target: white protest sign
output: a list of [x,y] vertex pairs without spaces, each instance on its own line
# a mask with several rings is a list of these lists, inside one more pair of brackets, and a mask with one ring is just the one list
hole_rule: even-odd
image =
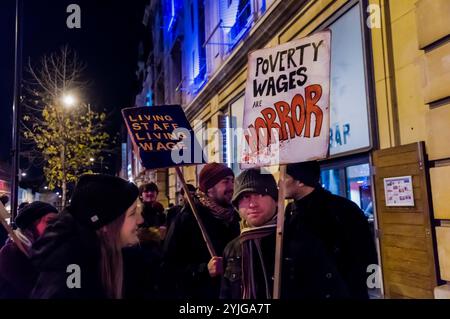
[[249,54],[247,76],[243,125],[245,139],[241,157],[241,168],[279,164],[285,164],[325,158],[328,150],[329,138],[330,82],[330,63],[331,31],[327,30],[313,35],[276,46],[255,51]]

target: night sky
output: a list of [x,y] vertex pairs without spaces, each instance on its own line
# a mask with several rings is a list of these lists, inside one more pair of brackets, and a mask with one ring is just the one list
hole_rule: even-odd
[[[41,56],[56,51],[62,46],[67,44],[78,53],[80,59],[87,64],[85,78],[90,81],[89,92],[85,92],[93,109],[101,110],[105,108],[114,114],[110,122],[109,132],[118,132],[122,121],[119,110],[124,107],[133,106],[135,96],[139,88],[135,74],[137,66],[138,44],[143,32],[142,18],[147,1],[140,0],[124,1],[88,0],[23,0],[23,61],[25,66],[29,58],[34,62],[38,62]],[[14,35],[15,1],[11,0],[1,0],[0,5],[0,39],[1,43],[0,58],[0,161],[8,161],[11,147],[14,53]],[[78,4],[81,9],[81,29],[69,29],[66,24],[67,17],[71,14],[66,12],[66,7],[72,3]]]

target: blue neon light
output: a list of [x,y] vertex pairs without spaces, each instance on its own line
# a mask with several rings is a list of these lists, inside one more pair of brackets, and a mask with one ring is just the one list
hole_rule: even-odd
[[175,0],[171,0],[171,14],[168,26],[168,31],[170,31],[174,23],[175,19]]

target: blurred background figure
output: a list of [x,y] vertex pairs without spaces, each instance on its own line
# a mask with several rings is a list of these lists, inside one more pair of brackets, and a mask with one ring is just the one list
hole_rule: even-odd
[[[7,243],[0,251],[0,298],[5,299],[21,299],[28,298],[32,290],[37,279],[37,272],[30,261],[30,257],[24,254],[12,240],[8,239]],[[30,256],[32,244],[41,237],[49,224],[56,219],[58,212],[54,206],[43,202],[37,201],[30,204],[23,205],[15,221],[18,228],[16,233],[24,245]]]
[[[6,230],[3,226],[0,226],[0,248],[2,248],[5,244],[6,241],[8,237],[8,234]],[[9,197],[6,195],[2,195],[1,197],[0,195],[0,201],[5,207],[9,200]]]
[[[188,205],[187,196],[186,198],[184,190],[182,187],[178,193],[177,191],[177,197],[178,201],[177,205],[171,206],[173,207],[168,208],[167,212],[166,221],[166,226],[168,230],[176,217],[183,207],[184,205]],[[194,197],[196,192],[196,188],[195,186],[191,184],[187,184],[187,188],[188,188],[193,199]]]

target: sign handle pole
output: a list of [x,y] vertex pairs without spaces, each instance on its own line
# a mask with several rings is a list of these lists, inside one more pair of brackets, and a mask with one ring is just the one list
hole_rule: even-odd
[[217,256],[211,241],[203,224],[198,213],[197,209],[195,205],[192,197],[187,186],[183,175],[179,167],[175,167],[176,172],[180,180],[189,204],[196,220],[199,226],[204,240],[211,257]]
[[284,205],[285,201],[285,183],[286,165],[280,165],[279,187],[278,200],[277,222],[276,233],[275,262],[274,273],[273,299],[280,299],[281,289],[282,262],[283,258],[282,254],[283,250],[283,233],[284,231],[285,209]]
[[11,238],[17,246],[25,255],[25,256],[29,257],[28,253],[25,249],[22,242],[20,240],[16,234],[13,230],[8,224],[5,219],[8,215],[7,211],[4,207],[3,203],[0,202],[0,222],[5,229],[8,233]]

